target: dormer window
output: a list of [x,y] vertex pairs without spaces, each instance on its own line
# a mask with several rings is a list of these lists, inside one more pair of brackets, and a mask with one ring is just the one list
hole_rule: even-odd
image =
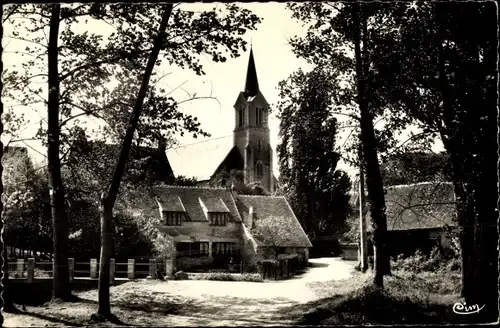
[[210,214],[210,225],[215,226],[225,226],[227,221],[227,213],[221,213],[213,212],[208,214]]
[[166,211],[164,212],[165,224],[168,226],[181,226],[183,221],[184,213],[182,212],[174,212]]

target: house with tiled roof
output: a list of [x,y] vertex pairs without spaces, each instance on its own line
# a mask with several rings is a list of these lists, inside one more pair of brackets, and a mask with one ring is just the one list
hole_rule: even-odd
[[249,60],[244,90],[239,93],[233,106],[235,111],[235,119],[233,135],[167,150],[167,156],[172,166],[175,176],[195,177],[203,185],[213,184],[219,174],[224,171],[228,173],[234,170],[241,171],[243,175],[243,183],[247,184],[258,183],[268,192],[274,192],[278,183],[273,171],[273,150],[270,143],[270,132],[268,124],[268,119],[270,106],[259,88],[255,63],[252,49],[250,49]]
[[[151,196],[156,202],[156,213],[159,231],[171,237],[175,247],[175,253],[171,255],[178,259],[182,257],[196,257],[205,256],[213,259],[214,263],[225,266],[230,263],[244,263],[247,267],[255,266],[259,260],[276,256],[268,250],[273,246],[271,238],[287,235],[285,242],[279,244],[278,254],[297,254],[306,264],[309,256],[309,249],[312,245],[288,203],[284,197],[270,196],[242,196],[227,188],[185,187],[163,185],[154,187]],[[271,239],[260,239],[254,236],[262,222],[271,220],[275,223],[269,232]]]
[[[404,254],[410,255],[418,249],[425,252],[429,251],[432,247],[437,246],[443,249],[449,249],[455,246],[449,236],[449,232],[454,230],[457,226],[455,219],[455,196],[452,183],[446,182],[425,182],[413,184],[389,186],[385,190],[386,211],[389,249],[393,256]],[[368,211],[366,218],[368,236],[372,233],[371,219]]]

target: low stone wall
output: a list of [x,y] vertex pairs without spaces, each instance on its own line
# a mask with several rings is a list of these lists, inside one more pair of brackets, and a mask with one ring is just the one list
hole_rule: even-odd
[[356,244],[343,244],[345,245],[341,245],[342,253],[342,258],[343,260],[352,261],[357,261],[359,256],[358,245]]

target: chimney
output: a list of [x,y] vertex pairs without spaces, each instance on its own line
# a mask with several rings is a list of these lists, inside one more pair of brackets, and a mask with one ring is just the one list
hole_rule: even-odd
[[231,182],[231,184],[229,188],[232,195],[235,200],[236,200],[238,195],[236,186],[235,186],[234,182],[235,181]]
[[254,215],[254,211],[253,206],[250,206],[249,209],[249,213],[248,217],[247,224],[248,229],[252,229],[253,227]]

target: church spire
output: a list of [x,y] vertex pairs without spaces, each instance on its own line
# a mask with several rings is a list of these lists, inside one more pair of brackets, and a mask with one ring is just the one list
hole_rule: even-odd
[[250,50],[249,62],[248,64],[246,80],[244,92],[247,97],[250,96],[255,96],[259,90],[259,88],[256,71],[252,47]]

